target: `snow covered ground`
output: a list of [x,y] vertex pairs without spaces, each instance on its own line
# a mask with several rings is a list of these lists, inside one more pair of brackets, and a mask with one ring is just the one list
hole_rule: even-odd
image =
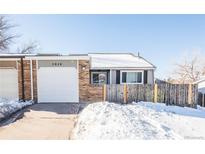
[[1,98],[0,99],[0,121],[11,114],[24,107],[32,104],[33,103],[32,101],[20,102],[16,100],[9,100]]
[[72,139],[205,139],[205,108],[198,107],[197,109],[190,108],[186,108],[175,106],[167,106],[163,104],[159,103],[144,102],[134,103],[127,105],[122,105],[113,103],[103,102],[98,103],[90,104],[83,110],[79,116],[79,118],[73,133]]

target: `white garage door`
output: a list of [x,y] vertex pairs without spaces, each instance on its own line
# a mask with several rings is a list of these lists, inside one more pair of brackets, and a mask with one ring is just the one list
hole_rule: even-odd
[[18,73],[16,69],[1,69],[0,67],[0,96],[1,98],[12,99],[18,99]]
[[75,67],[40,67],[38,70],[38,74],[37,78],[38,82],[38,102],[41,103],[47,102],[51,103],[72,102],[77,102],[79,101],[78,96],[78,81],[77,68]]

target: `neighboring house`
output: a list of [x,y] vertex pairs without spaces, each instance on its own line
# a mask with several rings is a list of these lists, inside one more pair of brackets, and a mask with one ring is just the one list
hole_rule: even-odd
[[162,79],[155,78],[155,84],[164,84],[169,83],[164,80],[160,80]]
[[198,93],[199,91],[198,96],[198,105],[203,106],[201,107],[205,107],[205,76],[202,76],[204,77],[200,77],[202,78],[197,81],[193,83],[196,84],[198,84]]
[[202,77],[202,78],[194,83],[194,84],[198,84],[198,92],[200,92],[204,94],[205,94],[205,77]]
[[140,56],[136,56],[130,53],[94,53],[90,54],[73,54],[69,55],[49,54],[30,54],[26,55],[18,54],[0,54],[0,97],[4,97],[10,99],[20,99],[25,100],[32,99],[39,103],[52,102],[86,102],[101,101],[103,97],[102,92],[103,84],[154,84],[154,74],[155,66]]

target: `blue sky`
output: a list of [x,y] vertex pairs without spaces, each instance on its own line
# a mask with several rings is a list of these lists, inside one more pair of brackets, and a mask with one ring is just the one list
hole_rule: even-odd
[[59,53],[77,53],[100,52],[132,52],[137,54],[137,52],[157,66],[156,75],[157,77],[164,78],[170,75],[174,63],[180,60],[181,56],[185,53],[189,53],[193,51],[198,51],[205,52],[205,15],[9,15],[9,20],[13,23],[19,26],[12,30],[14,31],[22,36],[16,40],[16,44],[10,49],[14,51],[19,44],[23,44],[30,41],[38,41],[41,47],[40,52]]

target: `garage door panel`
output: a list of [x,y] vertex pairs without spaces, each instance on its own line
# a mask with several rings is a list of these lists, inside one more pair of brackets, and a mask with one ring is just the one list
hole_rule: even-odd
[[18,99],[18,73],[16,69],[0,69],[0,97],[10,99]]
[[75,67],[42,67],[38,69],[38,101],[41,102],[78,102],[78,84],[77,86],[78,81],[77,70]]

